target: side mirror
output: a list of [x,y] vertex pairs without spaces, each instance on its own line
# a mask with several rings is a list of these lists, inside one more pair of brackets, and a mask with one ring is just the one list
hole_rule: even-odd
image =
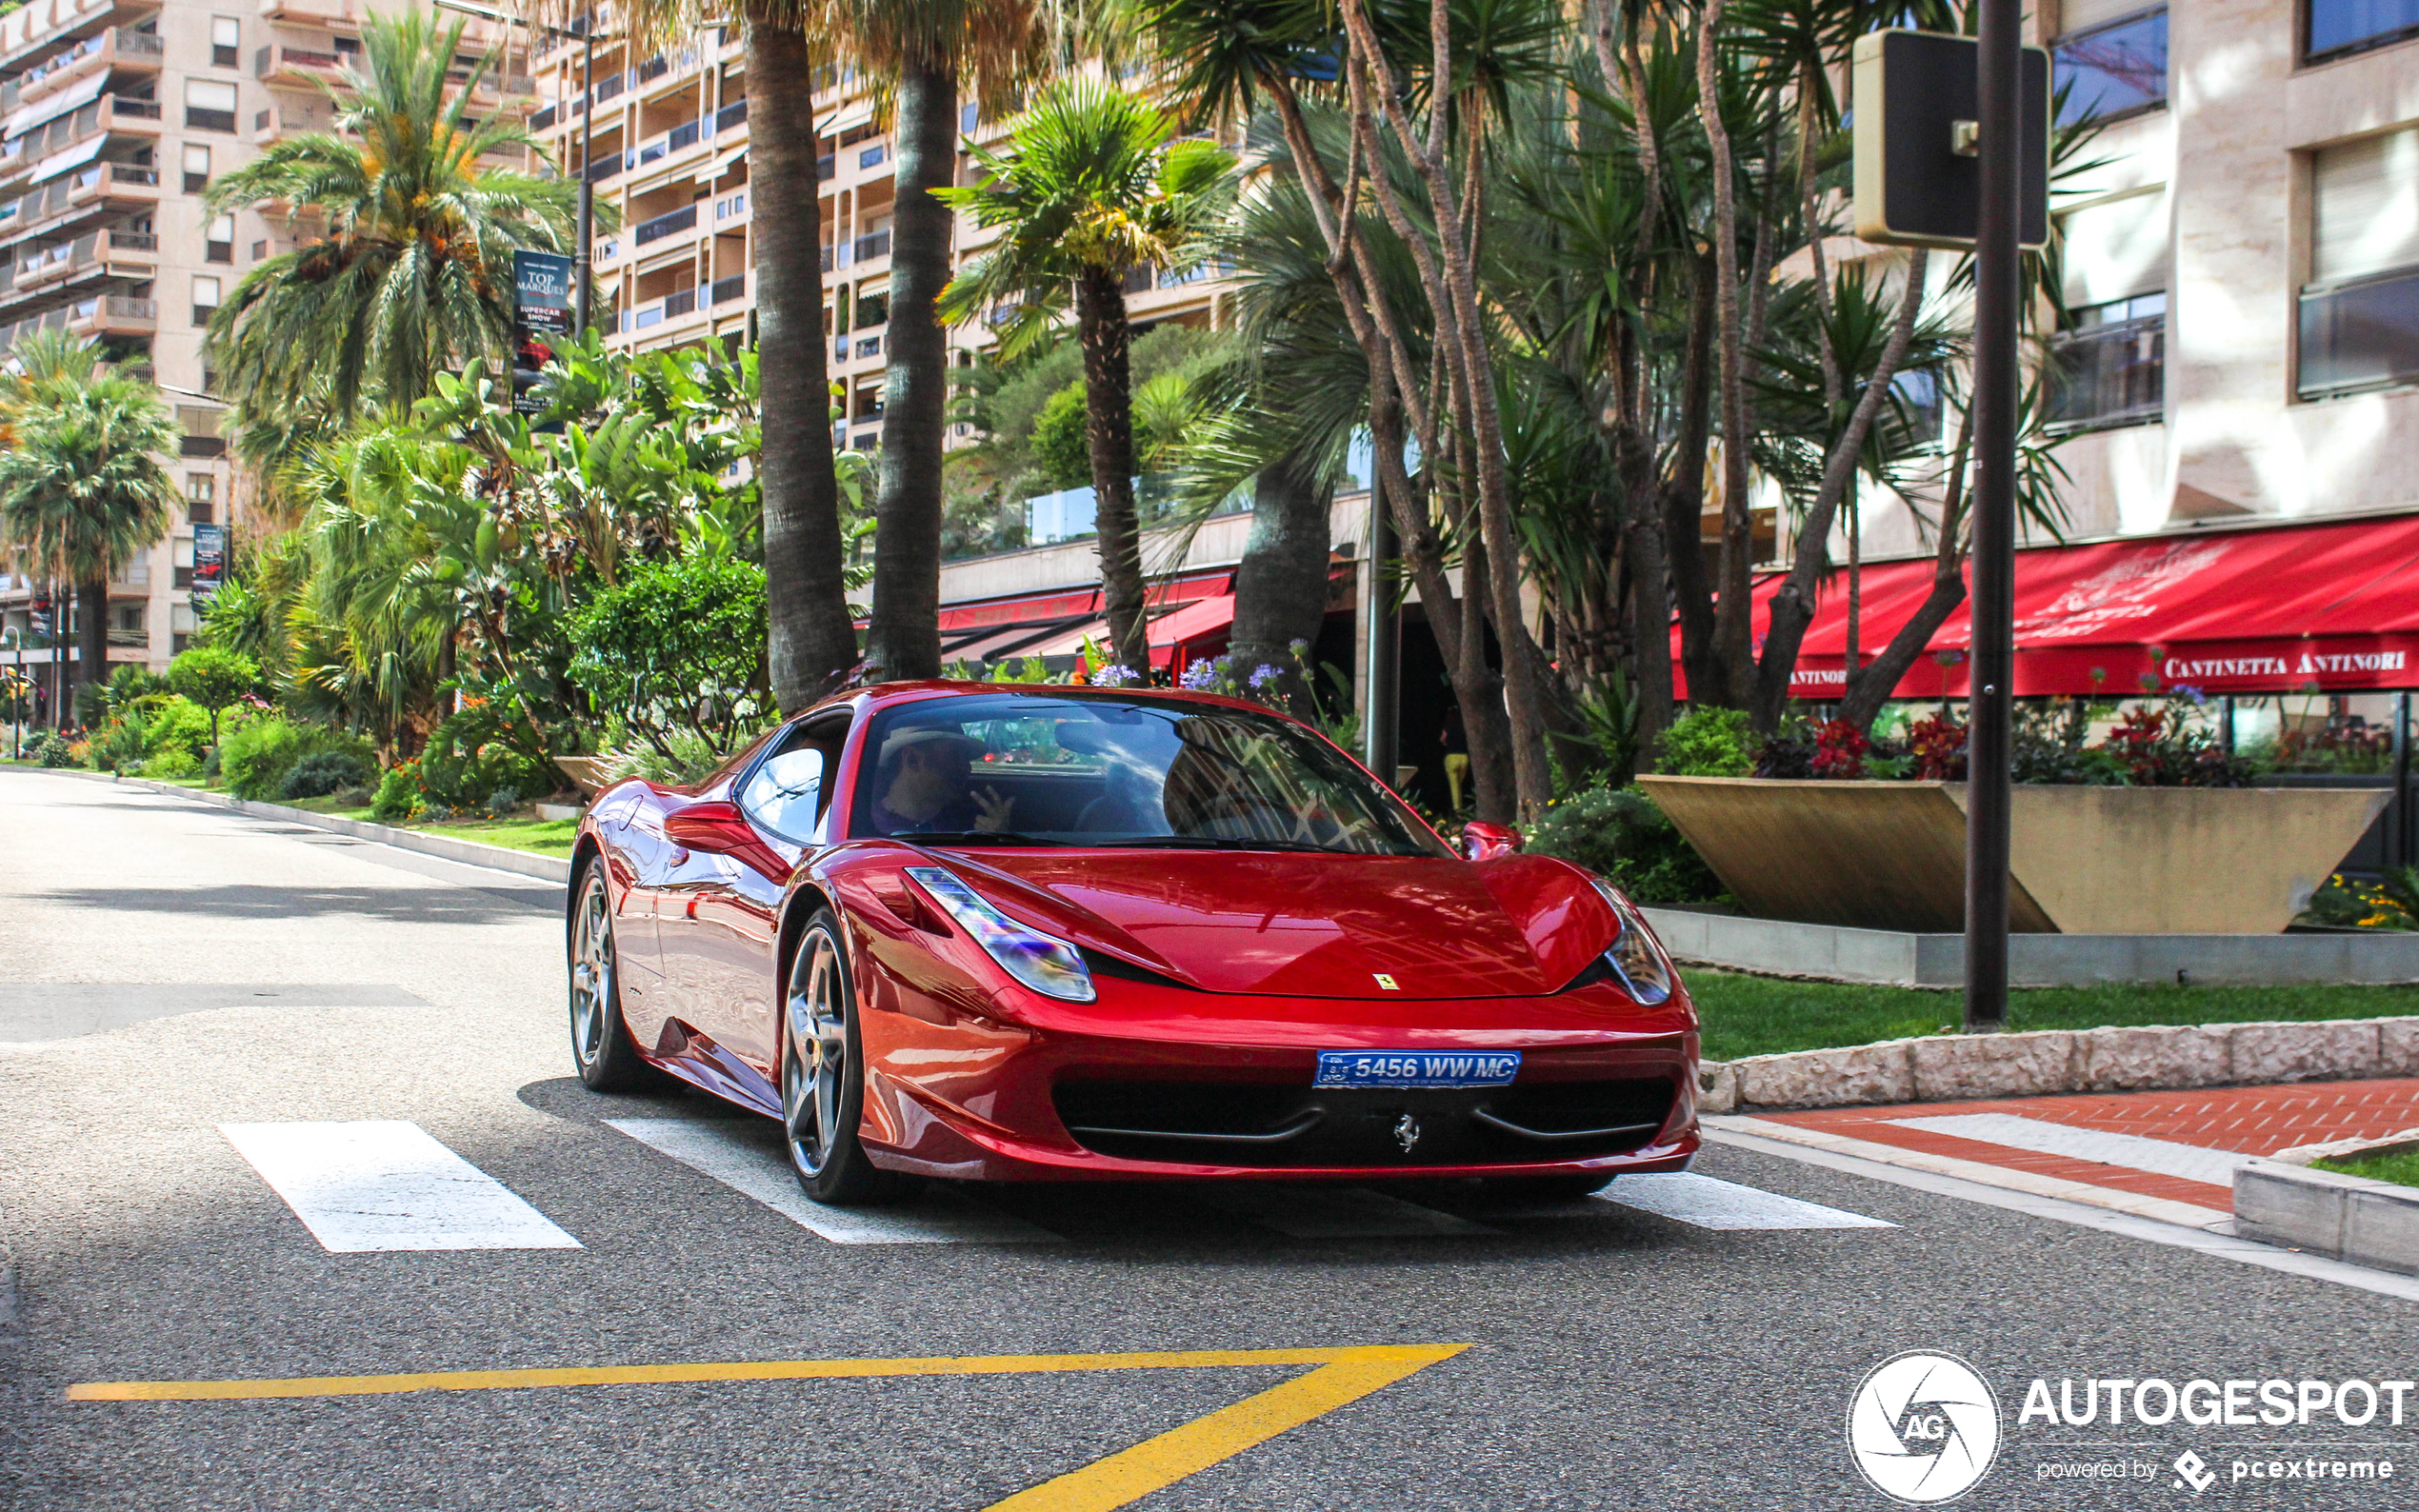
[[1490,860],[1519,851],[1524,838],[1515,826],[1481,821],[1469,821],[1463,827],[1463,845],[1467,859],[1475,862]]
[[710,854],[727,854],[745,849],[761,849],[763,843],[736,806],[729,802],[713,801],[691,804],[666,816],[665,834],[673,845]]

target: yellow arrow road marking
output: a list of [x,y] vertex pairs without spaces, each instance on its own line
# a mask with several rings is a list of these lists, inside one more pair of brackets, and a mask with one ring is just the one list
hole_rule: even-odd
[[67,1397],[79,1402],[182,1402],[309,1398],[588,1385],[978,1375],[1305,1364],[1320,1367],[995,1504],[986,1512],[1110,1512],[1469,1348],[1468,1344],[1324,1347],[1320,1348],[819,1361],[743,1362],[241,1380],[88,1383],[68,1386]]

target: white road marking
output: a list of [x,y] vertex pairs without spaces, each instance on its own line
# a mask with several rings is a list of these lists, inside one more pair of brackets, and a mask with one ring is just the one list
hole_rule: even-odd
[[2004,1113],[1980,1113],[1891,1120],[1901,1126],[2193,1181],[2231,1189],[2234,1170],[2252,1163],[2252,1155],[2076,1126]]
[[580,1247],[579,1242],[519,1197],[409,1121],[221,1124],[220,1131],[330,1253]]
[[829,1241],[840,1243],[1050,1243],[1062,1237],[949,1191],[935,1190],[902,1207],[853,1209],[825,1206],[806,1197],[780,1149],[737,1132],[738,1120],[627,1119],[605,1121],[608,1125],[762,1204]]
[[1493,1235],[1499,1232],[1459,1217],[1364,1188],[1314,1186],[1301,1184],[1251,1184],[1202,1183],[1186,1193],[1200,1202],[1293,1238],[1310,1240]]
[[1711,1230],[1751,1230],[1893,1227],[1898,1225],[1880,1220],[1693,1173],[1623,1174],[1594,1199],[1635,1208]]

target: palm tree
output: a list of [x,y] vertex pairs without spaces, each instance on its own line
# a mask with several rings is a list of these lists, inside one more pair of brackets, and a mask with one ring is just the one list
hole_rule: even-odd
[[0,538],[21,570],[70,583],[76,598],[80,683],[100,685],[108,678],[109,579],[167,534],[178,495],[160,457],[177,447],[180,436],[155,388],[101,366],[67,362],[53,364],[46,376],[21,376],[10,406],[13,443],[0,457]]
[[969,211],[978,228],[1002,229],[1000,240],[970,263],[943,295],[942,314],[955,323],[1011,299],[1022,308],[1006,333],[1010,348],[1029,341],[1062,308],[1071,290],[1084,357],[1088,448],[1095,493],[1106,612],[1117,659],[1137,671],[1149,666],[1143,575],[1134,495],[1129,323],[1123,287],[1130,271],[1155,266],[1181,270],[1201,262],[1234,199],[1235,159],[1213,140],[1177,140],[1173,118],[1138,95],[1095,78],[1056,82],[1010,126],[1006,151],[974,150],[979,184],[936,191],[942,203]]
[[329,89],[338,129],[280,142],[215,185],[208,197],[212,210],[279,206],[298,223],[315,218],[318,233],[249,272],[211,320],[209,342],[225,385],[253,410],[327,408],[349,420],[371,398],[401,408],[428,392],[436,375],[502,352],[508,343],[513,248],[565,249],[570,241],[577,189],[570,181],[491,166],[489,154],[537,147],[524,127],[505,113],[475,122],[466,112],[490,60],[476,62],[458,85],[450,80],[464,24],[439,29],[423,11],[364,20],[362,70],[349,70],[341,85]]
[[1075,0],[793,0],[806,12],[809,34],[830,35],[842,57],[892,85],[897,166],[888,325],[872,604],[866,648],[868,666],[887,677],[936,677],[941,671],[938,612],[943,445],[950,400],[948,351],[936,304],[950,277],[953,216],[934,194],[953,183],[961,90],[1000,105],[1043,73],[1082,6]]

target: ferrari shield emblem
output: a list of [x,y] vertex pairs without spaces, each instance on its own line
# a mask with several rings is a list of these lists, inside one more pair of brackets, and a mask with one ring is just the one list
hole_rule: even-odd
[[1380,988],[1388,991],[1399,990],[1398,985],[1393,976],[1384,973],[1373,973],[1374,980]]

